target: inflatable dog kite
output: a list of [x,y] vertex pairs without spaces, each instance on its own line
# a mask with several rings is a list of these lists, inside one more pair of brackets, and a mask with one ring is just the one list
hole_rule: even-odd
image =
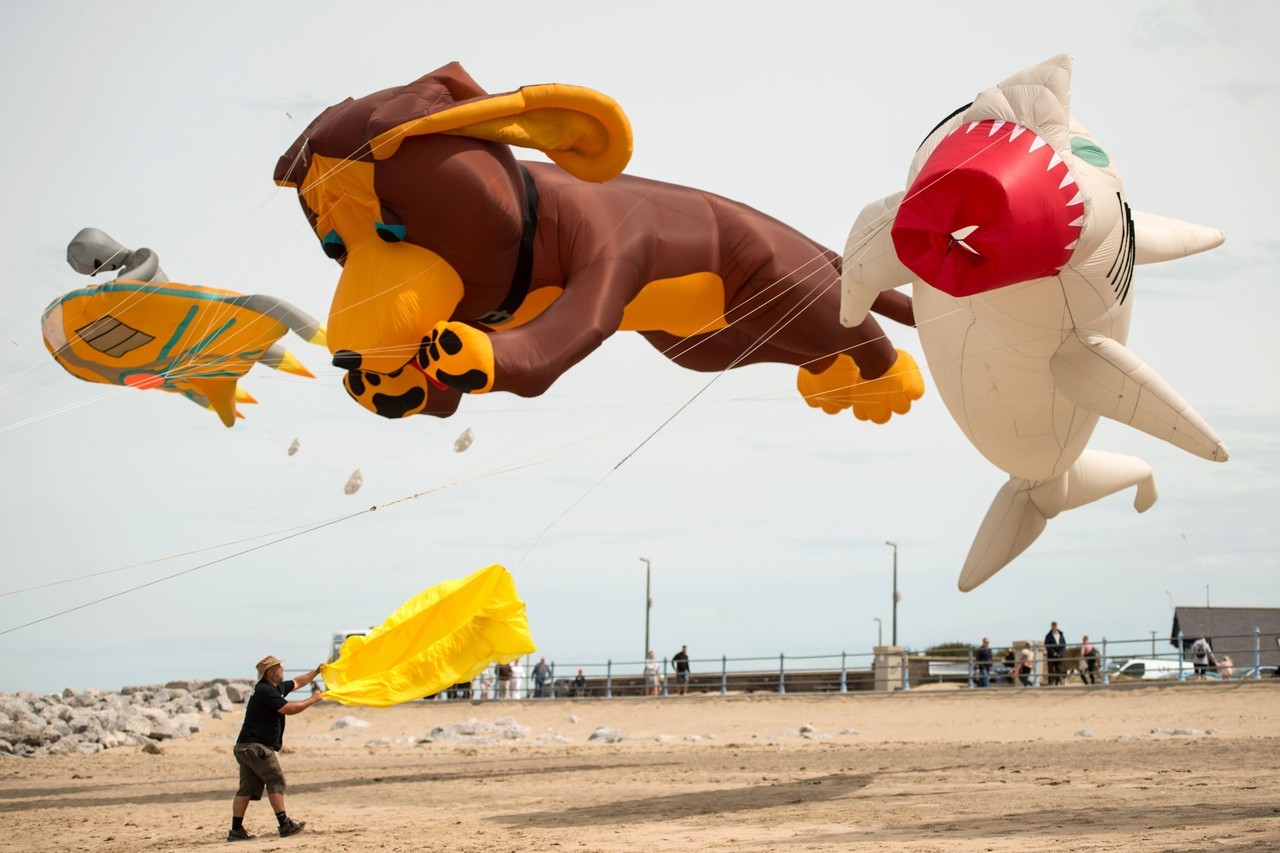
[[1069,115],[1070,57],[1061,54],[988,90],[936,127],[917,151],[908,175],[908,189],[866,207],[850,232],[843,270],[842,320],[852,326],[862,322],[874,299],[894,287],[911,281],[919,333],[932,376],[948,409],[977,450],[1011,476],[988,511],[958,579],[961,591],[977,587],[1035,541],[1049,517],[1135,485],[1137,511],[1146,511],[1158,497],[1151,469],[1140,459],[1085,449],[1099,415],[1127,424],[1206,459],[1225,462],[1228,452],[1214,431],[1168,384],[1123,345],[1130,327],[1132,266],[1178,258],[1216,247],[1224,241],[1221,231],[1130,211],[1116,167],[1091,134]]
[[[620,175],[631,154],[630,126],[615,102],[591,90],[561,85],[530,86],[508,94],[488,95],[454,62],[409,84],[331,106],[318,117],[277,163],[276,183],[295,188],[325,252],[344,266],[329,314],[328,339],[334,365],[346,370],[345,387],[365,407],[385,417],[453,414],[463,393],[503,391],[535,397],[617,330],[637,330],[672,360],[691,369],[714,371],[752,362],[781,362],[800,366],[799,388],[811,405],[833,412],[850,407],[859,418],[882,422],[907,411],[924,388],[912,356],[896,351],[869,316],[850,329],[839,324],[839,258],[788,227],[744,205],[693,189]],[[886,293],[871,307],[904,323],[912,322],[908,298]],[[516,162],[509,145],[542,150],[557,164]]]

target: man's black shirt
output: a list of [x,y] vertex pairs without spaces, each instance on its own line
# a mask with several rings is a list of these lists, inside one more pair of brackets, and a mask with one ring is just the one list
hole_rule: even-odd
[[281,748],[285,726],[285,716],[278,711],[288,702],[287,695],[295,689],[294,681],[290,680],[283,681],[277,687],[264,680],[258,682],[247,703],[244,722],[236,743],[258,743],[263,744],[278,752]]

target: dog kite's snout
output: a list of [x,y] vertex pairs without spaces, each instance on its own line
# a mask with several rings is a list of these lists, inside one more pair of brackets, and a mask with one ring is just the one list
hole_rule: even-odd
[[345,370],[356,370],[360,368],[363,359],[359,353],[343,349],[333,354],[332,363],[335,367]]

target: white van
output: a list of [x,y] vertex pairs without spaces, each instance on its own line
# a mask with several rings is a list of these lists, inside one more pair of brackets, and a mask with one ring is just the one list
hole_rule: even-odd
[[[1180,670],[1180,662],[1176,660],[1165,660],[1149,658],[1132,658],[1130,659],[1113,661],[1108,668],[1109,679],[1115,679],[1119,677],[1144,680],[1178,679]],[[1194,668],[1188,663],[1181,663],[1181,671],[1183,676],[1189,675]]]
[[343,643],[349,638],[353,636],[363,636],[367,634],[370,629],[355,629],[350,631],[335,632],[332,637],[331,651],[329,658],[331,662],[337,660]]

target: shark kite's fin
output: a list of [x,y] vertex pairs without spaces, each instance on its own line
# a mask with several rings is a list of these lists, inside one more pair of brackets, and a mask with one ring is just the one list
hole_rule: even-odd
[[1134,210],[1132,216],[1134,226],[1135,260],[1136,264],[1147,264],[1173,260],[1213,249],[1223,244],[1225,237],[1222,230]]
[[842,271],[842,290],[840,320],[844,326],[852,328],[862,324],[879,294],[913,281],[913,274],[899,259],[890,233],[897,211],[905,193],[898,192],[866,206],[853,225],[845,247]]
[[1059,390],[1077,406],[1091,412],[1131,426],[1205,459],[1222,462],[1228,458],[1228,451],[1216,433],[1184,399],[1150,367],[1120,343],[1101,334],[1079,330],[1065,340],[1051,360],[1050,369]]
[[1159,497],[1153,474],[1147,463],[1135,457],[1087,449],[1065,474],[1043,483],[1033,483],[1021,478],[1011,478],[1002,488],[991,505],[967,556],[958,584],[960,590],[967,592],[984,582],[1024,551],[1042,532],[1048,520],[1064,510],[1084,505],[1133,486],[1138,487],[1133,506],[1141,513],[1152,506]]

